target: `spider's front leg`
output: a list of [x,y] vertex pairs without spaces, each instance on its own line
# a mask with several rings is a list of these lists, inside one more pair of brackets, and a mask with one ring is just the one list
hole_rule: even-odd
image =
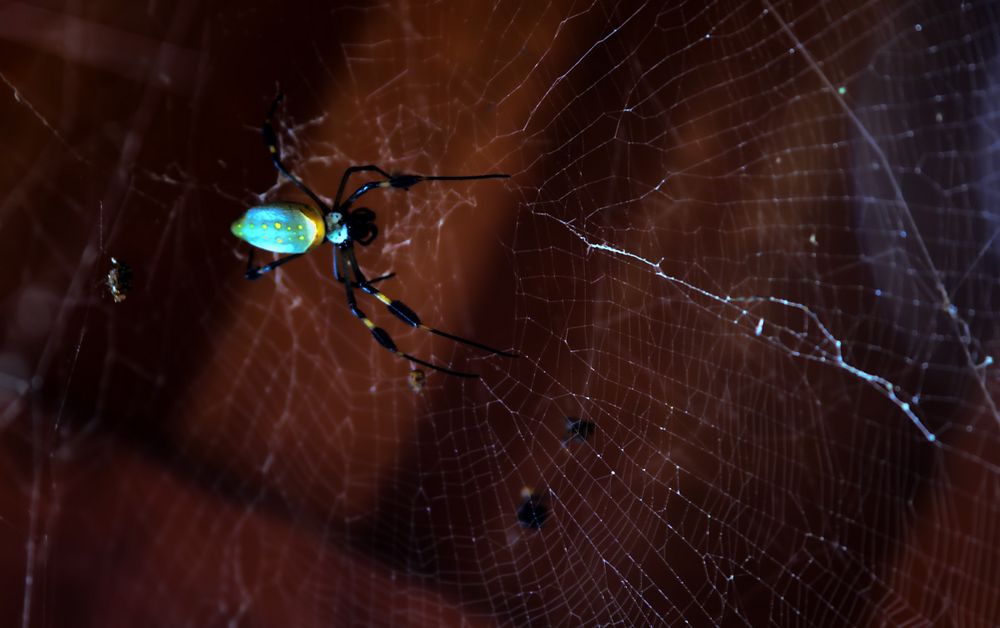
[[[496,173],[466,176],[430,176],[411,174],[405,174],[391,175],[376,165],[350,166],[344,173],[339,186],[334,206],[343,209],[348,208],[355,200],[369,191],[376,189],[386,189],[391,188],[407,190],[411,187],[423,181],[453,181],[509,178],[511,175]],[[360,186],[349,196],[341,202],[342,196],[348,180],[351,175],[358,172],[370,172],[376,172],[384,177],[384,180],[371,181]]]

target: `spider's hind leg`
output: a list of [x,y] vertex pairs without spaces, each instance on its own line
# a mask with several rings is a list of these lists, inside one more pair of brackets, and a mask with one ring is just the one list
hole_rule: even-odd
[[251,246],[248,256],[247,265],[245,273],[245,278],[249,280],[254,280],[259,279],[262,275],[272,271],[284,264],[302,256],[302,253],[294,254],[283,257],[265,265],[255,266],[253,264],[255,249]]

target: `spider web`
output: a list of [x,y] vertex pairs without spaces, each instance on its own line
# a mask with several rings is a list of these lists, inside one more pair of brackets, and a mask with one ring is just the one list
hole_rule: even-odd
[[[449,625],[995,625],[1000,617],[998,497],[997,315],[1000,62],[995,4],[983,2],[498,2],[471,7],[429,2],[356,3],[292,12],[276,5],[185,1],[167,6],[114,3],[10,3],[0,8],[0,89],[7,138],[0,205],[3,329],[0,341],[0,515],[4,626]],[[522,354],[516,360],[493,356],[405,326],[364,294],[360,306],[410,354],[483,376],[474,382],[431,372],[419,393],[408,387],[409,364],[383,350],[351,314],[325,246],[254,283],[241,280],[246,252],[227,225],[251,204],[305,198],[271,168],[258,128],[278,86],[287,94],[276,119],[287,164],[323,197],[332,198],[344,167],[372,163],[394,172],[445,175],[509,172],[509,181],[436,182],[368,193],[362,201],[378,213],[379,238],[358,255],[368,277],[397,273],[379,286],[444,330]],[[135,285],[124,303],[113,304],[102,283],[112,256],[132,266]],[[523,488],[540,498],[550,514],[537,531],[517,523]],[[567,416],[595,424],[589,439],[566,439]]]

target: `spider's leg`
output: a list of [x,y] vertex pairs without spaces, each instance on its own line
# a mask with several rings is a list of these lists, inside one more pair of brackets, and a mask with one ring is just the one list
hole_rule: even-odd
[[510,174],[493,173],[488,174],[457,176],[436,176],[414,175],[403,174],[391,177],[388,183],[390,187],[406,189],[422,181],[451,181],[466,180],[497,179],[510,178]]
[[[336,281],[343,283],[345,281],[345,277],[341,275],[338,261],[339,257],[335,250],[333,257],[333,271]],[[393,278],[397,273],[392,272],[367,281],[372,284]],[[353,288],[361,288],[361,285],[356,281],[351,283]]]
[[[392,278],[397,274],[394,272],[384,275],[368,280],[367,281],[368,284],[374,284]],[[361,284],[353,281],[353,287],[358,288],[362,288]]]
[[247,266],[245,274],[245,278],[251,280],[257,279],[262,275],[276,269],[282,265],[303,255],[302,253],[289,255],[278,259],[268,264],[255,267],[253,265],[253,261],[255,249],[251,246],[248,258]]
[[281,152],[278,137],[272,125],[272,119],[278,105],[283,98],[283,93],[279,92],[269,110],[261,129],[264,142],[268,149],[272,160],[276,168],[306,194],[327,214],[331,211],[328,205],[299,179],[291,173],[281,160]]
[[365,278],[357,261],[353,248],[347,248],[346,254],[358,283],[363,290],[383,303],[392,314],[407,324],[466,345],[472,346],[487,352],[506,357],[519,357],[518,354],[493,348],[484,344],[451,334],[423,324],[418,316],[411,308],[401,301],[392,299],[373,286]]
[[363,166],[351,166],[345,170],[339,185],[334,205],[336,207],[340,207],[340,201],[348,180],[352,174],[359,172],[377,172],[388,180],[392,176],[377,166],[373,165],[365,165]]
[[[386,275],[385,275],[374,278],[368,281],[369,284],[374,284],[391,278],[395,276],[395,273],[391,273]],[[355,281],[351,282],[353,288],[358,289],[362,289],[363,285]],[[343,279],[336,280],[343,283]]]
[[[374,189],[381,189],[394,188],[407,190],[414,185],[423,181],[441,181],[472,180],[502,178],[510,178],[508,174],[489,174],[465,176],[429,176],[409,174],[402,174],[394,176],[384,175],[387,179],[368,182],[358,188],[340,204],[340,194],[338,194],[338,207],[341,211],[347,208],[362,195]],[[360,167],[366,169],[370,167]],[[380,173],[385,174],[380,169]]]
[[[469,378],[479,378],[480,375],[452,370],[420,359],[408,354],[400,352],[389,334],[383,329],[376,326],[358,306],[351,281],[344,281],[349,308],[354,316],[361,320],[381,346],[395,355],[434,370],[455,376]],[[339,255],[339,251],[335,251],[335,267],[337,263],[336,259]]]

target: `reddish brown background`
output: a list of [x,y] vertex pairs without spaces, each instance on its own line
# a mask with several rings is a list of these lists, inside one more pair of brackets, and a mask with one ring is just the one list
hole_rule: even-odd
[[[949,151],[975,155],[975,65],[991,59],[990,9],[965,14],[947,3],[634,3],[348,3],[326,7],[192,1],[162,4],[33,2],[0,4],[0,113],[6,148],[0,157],[0,298],[5,386],[0,402],[0,624],[41,626],[573,625],[617,622],[626,625],[991,625],[997,618],[997,425],[986,406],[993,375],[972,368],[928,278],[936,266],[986,356],[995,326],[995,260],[983,251],[993,224],[978,212],[991,196],[945,194],[977,175],[943,163]],[[420,188],[375,200],[383,237],[361,257],[370,275],[396,270],[391,292],[446,329],[524,353],[509,363],[387,325],[412,352],[484,374],[480,384],[433,376],[420,397],[406,389],[406,364],[379,350],[344,307],[324,250],[288,266],[275,281],[242,282],[242,249],[227,232],[231,219],[261,198],[298,198],[269,165],[256,130],[278,84],[289,95],[280,113],[295,128],[289,158],[312,185],[329,197],[346,165],[375,162],[394,170],[433,173],[510,172],[511,181]],[[857,126],[875,119],[931,130],[914,112],[872,114],[882,101],[923,106],[919,77],[935,73],[950,90],[943,108],[957,123],[948,131],[921,134],[890,158],[926,164],[920,178],[899,174],[928,253],[916,256],[913,305],[905,266],[873,271],[873,250],[901,219],[890,193],[859,189],[871,156]],[[932,446],[878,388],[833,365],[790,356],[789,347],[824,348],[822,332],[793,308],[755,302],[747,318],[710,295],[775,295],[811,308],[857,366],[922,395],[921,418],[941,439]],[[537,534],[519,530],[512,517],[525,484],[551,491],[554,518]],[[111,254],[135,267],[136,289],[124,304],[112,304],[100,286]],[[565,414],[585,415],[600,426],[593,444],[560,447]],[[958,45],[926,73],[930,45]],[[586,247],[583,237],[656,263]],[[834,98],[820,74],[848,92]],[[758,316],[769,322],[762,339],[753,333]]]

